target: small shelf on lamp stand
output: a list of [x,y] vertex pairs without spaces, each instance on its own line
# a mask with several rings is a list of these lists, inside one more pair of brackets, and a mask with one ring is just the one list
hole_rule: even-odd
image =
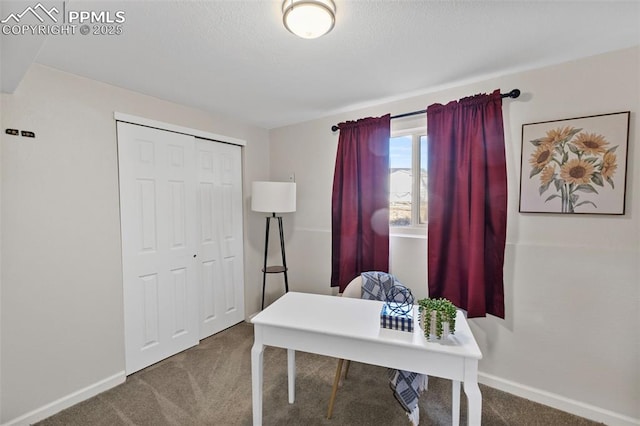
[[[293,182],[253,182],[252,187],[252,211],[271,213],[271,215],[266,217],[266,226],[264,256],[263,268],[262,297],[261,309],[264,309],[265,294],[266,286],[266,278],[267,274],[275,274],[280,273],[284,274],[285,293],[289,291],[286,259],[282,216],[276,216],[276,213],[282,213],[295,212],[296,208],[296,184]],[[269,244],[270,226],[271,219],[277,219],[278,223],[281,257],[281,265],[275,265],[267,266]]]

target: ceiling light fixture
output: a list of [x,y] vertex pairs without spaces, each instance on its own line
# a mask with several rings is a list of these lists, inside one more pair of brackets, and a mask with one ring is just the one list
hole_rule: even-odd
[[334,27],[336,7],[332,0],[285,0],[282,5],[283,19],[284,26],[292,33],[302,38],[310,39],[317,38],[329,32]]

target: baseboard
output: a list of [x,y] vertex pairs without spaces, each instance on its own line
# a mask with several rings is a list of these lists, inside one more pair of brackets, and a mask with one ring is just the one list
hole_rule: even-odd
[[35,423],[74,405],[120,384],[124,382],[127,377],[124,370],[109,377],[70,394],[59,399],[53,402],[41,407],[3,424],[2,426],[25,426]]
[[578,401],[545,391],[500,378],[486,373],[479,372],[478,376],[479,382],[490,387],[521,397],[579,416],[611,426],[636,426],[640,425],[640,420]]

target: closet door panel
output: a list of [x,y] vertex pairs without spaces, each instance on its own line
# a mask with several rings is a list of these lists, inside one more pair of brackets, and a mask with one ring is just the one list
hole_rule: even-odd
[[243,320],[244,314],[242,199],[241,150],[239,146],[202,140],[197,140],[198,188],[200,253],[199,265],[203,298],[200,305],[200,338],[205,338]]
[[118,122],[118,142],[123,263],[123,289],[124,293],[126,372],[130,374],[196,344],[199,340],[198,317],[198,282],[196,261],[197,249],[196,230],[195,141],[194,137],[126,123]]

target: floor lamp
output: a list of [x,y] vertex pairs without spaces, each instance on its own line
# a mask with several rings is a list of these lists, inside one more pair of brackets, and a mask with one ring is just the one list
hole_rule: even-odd
[[[266,275],[270,273],[284,273],[285,292],[288,292],[288,281],[283,228],[282,216],[276,216],[276,213],[283,213],[294,212],[296,209],[296,184],[292,182],[269,182],[261,181],[252,183],[252,211],[271,213],[271,215],[266,217],[266,226],[263,271],[262,298],[262,309],[264,309],[265,290],[266,282]],[[272,266],[267,266],[268,249],[269,245],[270,223],[271,219],[277,219],[279,228],[280,247],[281,251],[282,265]]]

